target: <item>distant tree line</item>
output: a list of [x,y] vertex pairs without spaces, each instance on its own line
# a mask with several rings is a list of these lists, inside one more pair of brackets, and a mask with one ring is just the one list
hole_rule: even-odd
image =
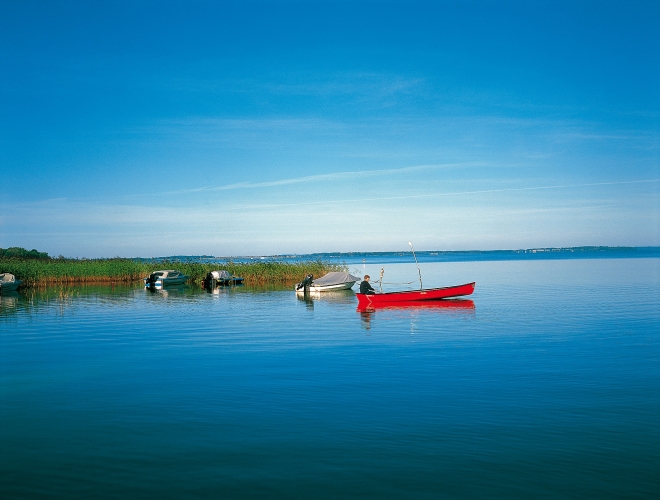
[[6,249],[0,248],[0,258],[10,258],[33,259],[50,259],[49,255],[45,252],[40,252],[35,249],[30,250],[20,247],[10,247]]

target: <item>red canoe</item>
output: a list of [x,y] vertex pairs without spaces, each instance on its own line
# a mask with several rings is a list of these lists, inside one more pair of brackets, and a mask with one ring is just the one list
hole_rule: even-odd
[[393,303],[436,300],[467,295],[473,294],[476,282],[457,286],[429,289],[396,292],[382,293],[368,295],[356,293],[358,300],[358,307],[376,307]]

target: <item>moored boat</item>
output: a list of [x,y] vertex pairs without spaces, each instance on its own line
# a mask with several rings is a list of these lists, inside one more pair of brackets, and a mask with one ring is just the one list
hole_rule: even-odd
[[0,292],[12,291],[16,291],[22,282],[22,280],[17,279],[13,274],[7,273],[2,273],[0,276]]
[[408,302],[423,302],[463,296],[472,294],[474,290],[476,282],[456,286],[428,289],[371,294],[366,294],[356,293],[358,300],[358,307],[375,307],[397,303]]
[[310,292],[320,292],[344,290],[350,289],[360,278],[354,276],[346,272],[330,272],[320,278],[314,279],[312,275],[308,275],[303,281],[295,285],[295,289],[297,293],[304,293],[306,290]]
[[226,270],[220,270],[218,271],[212,271],[207,274],[203,281],[203,287],[206,289],[212,289],[217,286],[238,285],[243,284],[245,278],[234,276]]
[[191,277],[175,270],[161,270],[150,273],[149,277],[143,279],[146,287],[159,287],[175,285],[179,285],[184,283]]

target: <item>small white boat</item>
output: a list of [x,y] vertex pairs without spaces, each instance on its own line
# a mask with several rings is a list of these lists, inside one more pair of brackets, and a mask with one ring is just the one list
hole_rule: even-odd
[[175,270],[159,270],[151,273],[149,277],[143,279],[146,287],[160,287],[174,285],[179,285],[184,283],[191,277]]
[[311,292],[318,292],[344,290],[351,289],[356,282],[361,279],[345,272],[331,272],[318,279],[313,279],[313,275],[308,275],[304,281],[295,285],[295,289],[297,293],[304,293],[306,288]]
[[2,273],[0,276],[0,292],[11,291],[16,291],[19,286],[23,281],[16,279],[14,275],[9,273]]

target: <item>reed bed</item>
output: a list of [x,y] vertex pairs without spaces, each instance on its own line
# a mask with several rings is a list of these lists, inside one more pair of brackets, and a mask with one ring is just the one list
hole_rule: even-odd
[[224,269],[237,276],[244,277],[247,284],[290,283],[300,281],[308,274],[320,276],[328,272],[345,270],[345,266],[319,261],[286,262],[266,261],[243,263],[238,262],[214,263],[203,263],[172,261],[149,262],[124,258],[102,259],[42,259],[0,258],[0,272],[9,272],[24,281],[26,286],[33,286],[49,284],[135,282],[147,276],[151,272],[161,269],[176,269],[192,277],[190,282],[201,282],[208,272],[213,270]]

